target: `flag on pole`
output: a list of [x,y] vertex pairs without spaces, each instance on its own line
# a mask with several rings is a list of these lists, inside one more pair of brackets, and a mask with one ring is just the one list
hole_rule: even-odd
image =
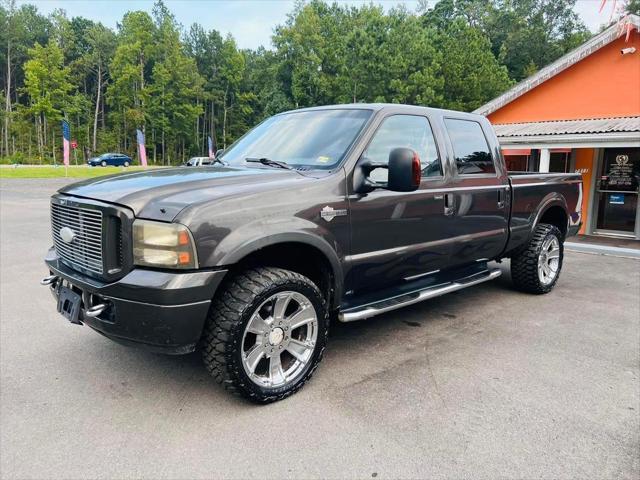
[[63,162],[65,167],[69,165],[70,147],[70,128],[69,124],[66,120],[62,120],[63,145]]
[[211,136],[208,136],[208,148],[209,158],[214,158],[215,154],[213,141]]
[[145,140],[144,133],[139,129],[137,129],[137,137],[138,149],[140,164],[145,167],[147,166],[146,152],[145,145]]

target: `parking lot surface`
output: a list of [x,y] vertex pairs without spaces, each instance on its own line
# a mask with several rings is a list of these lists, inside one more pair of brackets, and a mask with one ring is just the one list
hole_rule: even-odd
[[197,354],[175,357],[157,355],[113,343],[86,327],[68,324],[55,310],[54,300],[38,282],[47,273],[41,260],[50,244],[48,198],[65,180],[2,180],[0,184],[0,477],[7,478],[315,478],[639,478],[640,467],[640,260],[568,252],[557,288],[546,296],[525,295],[511,289],[506,262],[501,279],[362,322],[334,325],[325,358],[308,386],[285,401],[260,407],[228,394],[206,374]]

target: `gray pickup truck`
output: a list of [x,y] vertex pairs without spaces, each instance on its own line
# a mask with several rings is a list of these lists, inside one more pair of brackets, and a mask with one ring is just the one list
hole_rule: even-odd
[[41,281],[53,292],[59,310],[71,323],[85,324],[114,341],[178,355],[201,348],[206,369],[228,389],[263,403],[281,399],[300,389],[317,367],[327,343],[330,322],[360,320],[496,278],[502,272],[488,264],[509,257],[514,287],[533,294],[549,293],[562,271],[564,238],[577,232],[581,223],[582,184],[580,174],[508,174],[494,131],[484,116],[404,105],[360,104],[310,108],[283,113],[264,120],[220,155],[214,165],[196,169],[183,167],[128,173],[85,181],[64,187],[50,199],[53,246],[45,256],[49,275]]

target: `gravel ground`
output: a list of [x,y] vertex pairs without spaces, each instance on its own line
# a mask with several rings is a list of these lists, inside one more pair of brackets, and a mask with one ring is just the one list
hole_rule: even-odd
[[501,279],[359,323],[334,326],[325,359],[311,382],[297,395],[273,405],[257,406],[227,394],[207,376],[197,354],[171,358],[117,345],[85,327],[71,325],[56,313],[52,297],[37,282],[47,273],[41,260],[50,242],[47,197],[66,180],[5,180],[0,180],[0,264],[0,477],[9,478],[299,478],[640,478],[640,260],[568,252],[562,276],[553,293],[543,296],[522,295],[511,288],[506,264]]

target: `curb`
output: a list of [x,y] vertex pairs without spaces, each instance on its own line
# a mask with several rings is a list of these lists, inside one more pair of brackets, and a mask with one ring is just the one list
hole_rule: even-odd
[[569,242],[565,242],[564,246],[566,250],[575,252],[624,257],[640,259],[640,249],[616,247],[588,244]]

